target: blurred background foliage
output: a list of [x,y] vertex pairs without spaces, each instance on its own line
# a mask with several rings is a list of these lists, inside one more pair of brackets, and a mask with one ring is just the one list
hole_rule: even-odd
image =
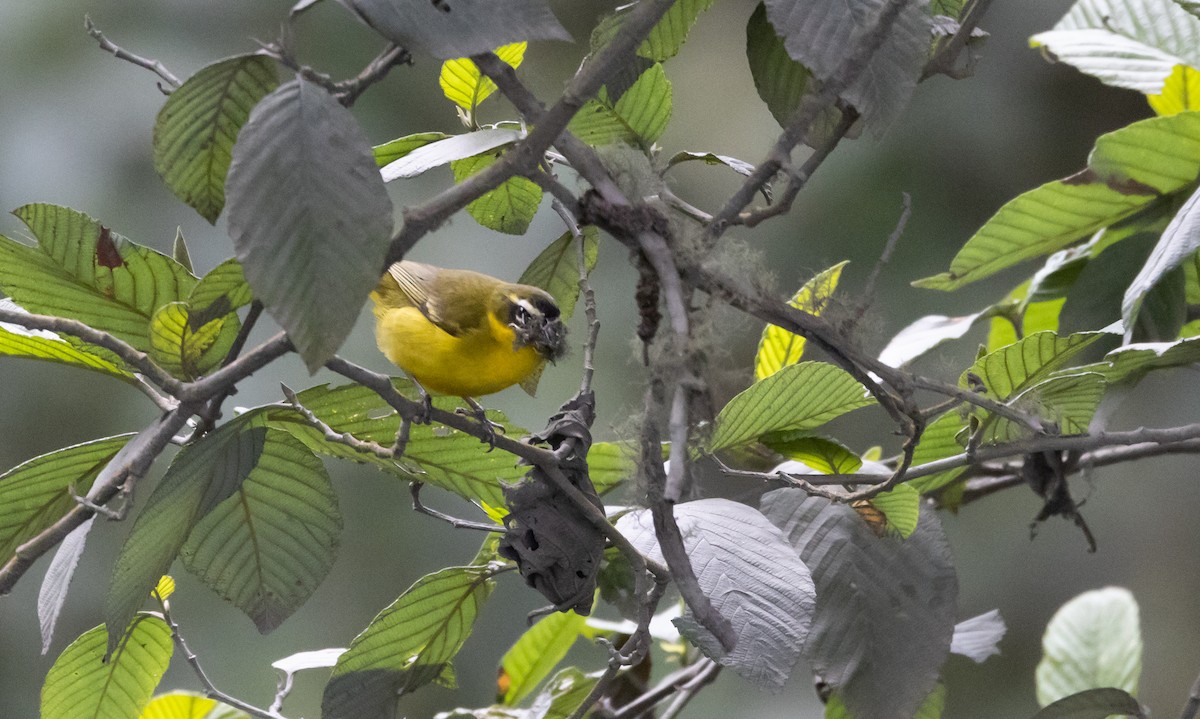
[[[912,105],[885,137],[844,142],[804,191],[790,216],[732,235],[758,252],[781,294],[789,294],[812,274],[842,259],[852,260],[841,285],[851,295],[862,284],[900,212],[902,191],[912,195],[913,215],[859,338],[871,350],[921,314],[971,312],[1001,298],[1023,275],[1011,272],[955,295],[915,290],[907,282],[945,269],[955,249],[1004,202],[1022,191],[1080,169],[1096,136],[1151,114],[1142,97],[1046,62],[1026,45],[1030,34],[1049,28],[1070,6],[1067,0],[996,3],[982,26],[992,34],[976,76],[963,82],[937,77],[921,85]],[[102,54],[82,30],[85,12],[117,44],[165,63],[181,79],[218,58],[251,50],[280,31],[289,0],[58,0],[40,3],[0,2],[0,206],[7,210],[29,202],[53,202],[85,211],[135,241],[168,251],[177,226],[187,236],[197,270],[206,271],[232,252],[222,219],[214,228],[176,200],[154,174],[150,152],[151,128],[163,99],[150,73]],[[998,606],[1010,626],[1001,654],[980,667],[952,656],[945,667],[948,717],[1015,717],[1034,713],[1033,675],[1045,623],[1062,602],[1084,590],[1111,584],[1129,586],[1141,604],[1146,651],[1141,699],[1161,713],[1180,706],[1200,664],[1200,574],[1192,570],[1200,545],[1193,512],[1200,499],[1194,459],[1183,456],[1096,471],[1075,493],[1101,545],[1093,556],[1068,522],[1052,521],[1030,542],[1028,523],[1041,504],[1031,492],[1015,489],[943,516],[958,561],[963,618]],[[300,650],[346,645],[376,613],[423,573],[471,558],[480,538],[409,512],[407,488],[370,468],[330,463],[346,523],[337,566],[310,602],[269,637],[259,637],[247,619],[180,571],[174,612],[218,687],[254,703],[268,704],[276,681],[269,662]],[[753,0],[723,0],[701,18],[681,54],[665,66],[674,86],[674,117],[660,144],[667,152],[704,149],[758,162],[779,130],[754,90],[744,56],[745,26]],[[0,361],[0,470],[61,446],[142,427],[154,413],[143,397],[117,382],[30,361]],[[32,572],[0,605],[0,717],[29,717],[37,714],[39,686],[53,659],[73,637],[98,623],[109,571],[128,524],[98,523],[49,656],[40,656],[35,608],[40,572]],[[598,434],[606,440],[627,432],[640,404],[640,366],[632,349],[634,276],[623,248],[604,241],[595,282],[603,327],[597,358]],[[416,718],[453,706],[480,706],[492,701],[496,664],[540,600],[514,576],[502,580],[457,665],[460,690],[424,689],[402,703],[401,713]],[[438,63],[422,56],[368,92],[354,110],[374,143],[428,129],[459,132],[459,120],[437,87]],[[481,228],[463,213],[420,244],[411,257],[515,278],[562,227],[546,203],[527,236],[511,238]],[[330,1],[297,21],[292,38],[303,61],[337,77],[353,75],[381,44]],[[820,717],[821,708],[802,670],[782,695],[761,696],[729,672],[687,712],[690,717]],[[521,72],[540,97],[551,100],[578,66],[590,29],[611,4],[589,0],[557,1],[553,7],[578,42],[532,46]],[[1165,426],[1194,420],[1200,386],[1190,370],[1151,377],[1116,415],[1112,427]],[[759,326],[731,313],[714,316],[714,373],[720,400],[748,384]],[[512,389],[489,400],[523,425],[536,428],[578,384],[578,353],[548,371],[536,401]],[[713,211],[739,180],[723,169],[691,163],[672,172],[675,193]],[[278,399],[279,380],[298,388],[334,379],[322,373],[312,378],[290,357],[246,383],[230,404],[249,406]],[[857,414],[837,432],[856,449],[895,442],[882,418]],[[451,181],[448,168],[390,186],[396,207],[418,203]],[[365,311],[341,353],[385,372]],[[952,378],[973,352],[976,335],[924,361],[924,370]],[[322,677],[302,676],[287,709],[288,716],[318,716]],[[717,480],[710,488],[729,497],[750,498],[762,488],[739,480]],[[198,686],[182,661],[175,661],[161,688]],[[600,648],[580,645],[571,657],[594,669],[604,661]],[[484,122],[514,117],[502,99],[484,105]],[[5,213],[0,233],[23,237],[21,223]],[[465,515],[471,508],[439,494],[436,504]],[[138,490],[143,499],[165,464],[161,462]],[[267,321],[256,336],[276,331]]]

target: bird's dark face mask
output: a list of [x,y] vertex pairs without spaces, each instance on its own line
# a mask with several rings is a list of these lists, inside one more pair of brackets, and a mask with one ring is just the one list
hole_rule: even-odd
[[536,296],[520,298],[511,301],[509,315],[509,325],[515,332],[514,349],[530,345],[543,357],[551,362],[555,362],[565,356],[568,348],[566,335],[567,329],[561,320],[559,308],[550,300]]

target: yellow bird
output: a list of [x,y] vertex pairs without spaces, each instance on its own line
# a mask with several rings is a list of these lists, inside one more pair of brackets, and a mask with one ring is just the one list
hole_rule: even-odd
[[555,299],[542,289],[528,285],[511,283],[477,272],[444,268],[403,260],[390,266],[371,295],[374,305],[377,344],[385,356],[429,392],[463,397],[478,412],[483,411],[472,398],[491,394],[518,383],[532,396],[546,362],[559,360],[566,352],[566,332]]

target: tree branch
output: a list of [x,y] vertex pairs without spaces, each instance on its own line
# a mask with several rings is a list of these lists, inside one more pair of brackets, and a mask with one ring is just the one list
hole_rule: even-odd
[[112,54],[117,58],[154,72],[158,76],[169,85],[170,89],[164,88],[160,82],[158,87],[164,94],[168,94],[183,83],[175,76],[159,61],[139,56],[124,49],[109,40],[92,21],[89,15],[84,15],[84,27],[87,33],[98,42],[101,49]]

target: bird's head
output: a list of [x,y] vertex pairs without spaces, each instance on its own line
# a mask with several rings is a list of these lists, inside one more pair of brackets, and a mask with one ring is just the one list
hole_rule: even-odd
[[551,295],[537,287],[513,283],[503,289],[501,302],[502,310],[500,315],[515,333],[514,349],[531,345],[546,361],[555,362],[567,353],[567,330],[562,321],[560,309]]

